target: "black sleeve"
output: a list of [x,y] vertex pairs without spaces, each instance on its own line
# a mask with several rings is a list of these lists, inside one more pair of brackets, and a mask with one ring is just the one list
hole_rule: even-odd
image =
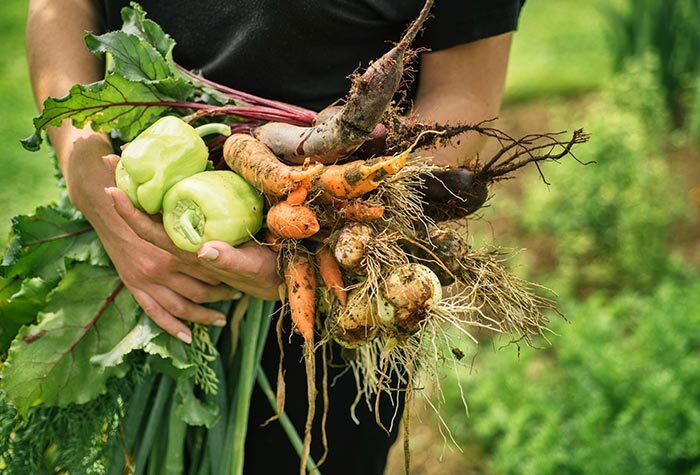
[[424,32],[417,42],[418,46],[426,47],[434,51],[439,50],[516,30],[519,16],[524,0],[436,0],[432,13]]

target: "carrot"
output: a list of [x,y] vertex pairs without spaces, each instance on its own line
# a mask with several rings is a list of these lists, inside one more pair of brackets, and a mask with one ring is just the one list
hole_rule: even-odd
[[232,134],[226,141],[224,145],[224,159],[230,168],[241,176],[253,186],[265,194],[280,197],[284,196],[298,188],[300,183],[319,173],[322,167],[321,163],[306,167],[291,167],[280,162],[267,146],[251,136],[243,134]]
[[327,166],[311,178],[311,189],[310,194],[326,202],[336,199],[346,200],[358,197],[376,189],[385,178],[395,173],[404,166],[408,158],[409,153],[402,153],[394,156],[379,157],[365,161],[359,160],[344,164]]
[[292,205],[287,201],[281,201],[273,206],[268,210],[266,219],[268,228],[272,233],[281,238],[300,239],[307,238],[317,233],[320,229],[320,225],[314,212],[308,207],[304,205]]
[[287,203],[291,205],[301,205],[305,200],[308,195],[309,187],[308,180],[303,180],[300,184],[296,189],[289,193],[286,199]]
[[288,262],[285,271],[285,281],[287,286],[288,298],[292,320],[296,328],[303,337],[305,341],[313,340],[314,336],[313,330],[315,311],[315,291],[316,287],[315,272],[312,267],[310,258],[307,254],[298,253]]
[[340,267],[338,263],[333,256],[328,246],[322,244],[316,251],[316,261],[322,278],[326,287],[331,290],[344,307],[347,302],[347,295]]
[[343,202],[335,207],[338,208],[338,213],[341,219],[347,222],[360,222],[364,223],[373,221],[381,218],[384,214],[384,206],[380,205],[372,205],[363,201],[356,201]]
[[276,122],[270,122],[254,130],[254,135],[271,148],[276,155],[291,163],[302,163],[307,156],[323,163],[332,163],[347,157],[366,141],[369,136],[374,132],[400,84],[404,68],[404,59],[409,46],[428,17],[433,0],[427,0],[418,17],[410,26],[397,44],[389,51],[370,65],[364,73],[354,78],[345,104],[339,114],[326,114],[326,119],[312,127],[302,127]]
[[291,316],[293,324],[302,336],[304,340],[304,356],[306,369],[308,406],[304,437],[300,463],[300,475],[306,475],[306,463],[310,452],[311,432],[315,410],[316,391],[315,380],[314,331],[316,288],[315,272],[314,267],[308,254],[304,253],[298,253],[288,261],[285,268],[285,279]]

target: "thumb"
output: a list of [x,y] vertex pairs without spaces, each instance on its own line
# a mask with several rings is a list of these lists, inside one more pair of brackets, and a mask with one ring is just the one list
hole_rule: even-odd
[[249,242],[239,247],[234,247],[223,241],[209,241],[202,245],[198,253],[200,260],[217,269],[232,273],[242,277],[250,277],[258,275],[261,271],[261,267],[266,261],[265,256],[262,252],[270,252],[266,249],[263,249],[258,246],[253,245]]
[[217,268],[228,269],[236,265],[236,261],[240,260],[240,254],[239,250],[222,241],[210,241],[203,244],[200,248],[197,254],[198,258],[208,263]]

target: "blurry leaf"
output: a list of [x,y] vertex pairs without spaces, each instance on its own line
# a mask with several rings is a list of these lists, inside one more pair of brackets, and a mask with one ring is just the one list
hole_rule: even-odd
[[136,322],[137,304],[121,282],[113,269],[96,267],[85,264],[77,264],[67,271],[56,289],[50,294],[48,304],[40,315],[38,324],[23,327],[12,344],[3,371],[2,387],[8,399],[23,414],[31,407],[41,404],[52,406],[65,406],[72,403],[84,403],[105,392],[106,380],[112,376],[123,376],[124,368],[120,366],[106,368],[90,364],[90,356],[110,350],[128,333]]
[[113,367],[121,364],[125,356],[133,351],[141,350],[169,361],[175,369],[186,369],[192,366],[187,360],[187,355],[184,343],[166,333],[147,316],[142,314],[138,322],[129,333],[108,352],[95,355],[90,358],[91,363],[107,367]]
[[[45,305],[47,296],[53,286],[39,277],[23,280],[17,279],[11,279],[0,291],[0,356],[5,353],[22,325],[33,323],[38,313]],[[0,280],[1,287],[4,281]]]
[[194,426],[204,426],[211,429],[219,420],[220,416],[219,409],[214,401],[205,401],[198,399],[194,392],[194,385],[191,379],[180,378],[177,382],[176,395],[177,413],[180,418],[189,425]]
[[65,211],[52,207],[40,207],[31,215],[24,215],[13,218],[12,240],[0,266],[0,275],[4,277],[40,277],[49,282],[55,281],[64,270],[66,259],[101,266],[109,265],[108,259],[96,234],[88,222]]
[[689,279],[667,279],[647,295],[631,290],[612,299],[597,295],[584,302],[566,301],[563,306],[574,325],[560,326],[554,347],[546,350],[525,349],[517,361],[514,350],[481,355],[480,372],[463,369],[471,416],[466,423],[459,389],[454,382],[444,387],[449,411],[444,415],[466,445],[484,447],[491,473],[519,475],[543,475],[692,474],[700,467],[700,435],[697,430],[700,419],[700,383],[697,377],[697,354],[700,349],[700,286],[696,276]]
[[175,68],[174,63],[167,61],[156,49],[136,36],[120,31],[114,31],[97,36],[90,34],[86,36],[85,40],[90,51],[96,54],[101,53],[111,54],[112,68],[108,73],[119,75],[131,81],[152,85],[155,89],[166,96],[178,100],[187,100],[194,92],[194,86]]
[[129,141],[148,126],[153,121],[168,110],[173,99],[159,91],[177,86],[178,80],[170,78],[148,83],[130,81],[116,74],[106,76],[105,80],[86,85],[74,85],[67,96],[59,99],[50,97],[45,100],[43,113],[34,119],[35,133],[21,141],[26,150],[34,151],[38,150],[42,141],[41,131],[52,125],[58,126],[66,119],[72,119],[75,126],[81,128],[89,122],[94,129],[106,132],[117,130],[124,141]]

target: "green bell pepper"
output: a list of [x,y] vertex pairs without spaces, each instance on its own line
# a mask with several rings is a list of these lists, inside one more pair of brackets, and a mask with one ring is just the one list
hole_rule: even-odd
[[165,195],[163,202],[163,224],[166,232],[177,247],[186,251],[195,252],[207,241],[216,240],[224,241],[234,246],[247,241],[261,229],[263,221],[263,202],[262,195],[241,177],[232,171],[205,171],[186,178],[174,185]]
[[211,133],[219,133],[230,135],[230,127],[223,124],[207,124],[196,129],[177,117],[167,116],[158,120],[140,134],[125,147],[115,174],[116,185],[125,192],[135,206],[150,214],[155,214],[161,210],[163,197],[170,187],[182,179],[205,170],[208,164],[208,149],[201,137]]

